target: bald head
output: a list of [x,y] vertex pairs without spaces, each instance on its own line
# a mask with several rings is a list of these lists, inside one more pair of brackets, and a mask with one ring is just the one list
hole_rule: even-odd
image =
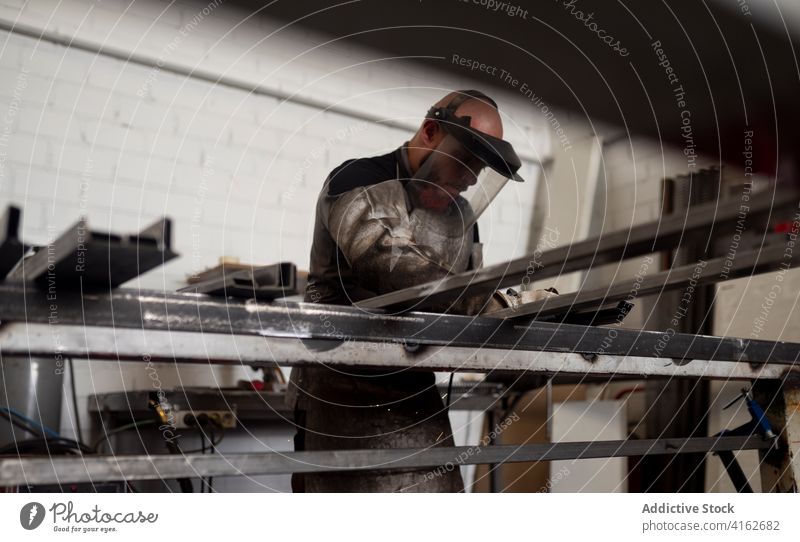
[[[455,111],[455,115],[459,117],[464,117],[469,116],[471,119],[470,126],[477,130],[497,138],[502,138],[503,132],[502,122],[498,110],[490,103],[484,99],[479,97],[468,97],[465,101],[460,104]],[[457,91],[450,93],[435,104],[435,107],[446,107],[463,94]]]
[[[495,107],[483,98],[470,96],[455,109],[455,115],[459,117],[470,117],[470,126],[476,130],[497,138],[503,138],[503,127],[499,113]],[[420,165],[441,142],[447,134],[435,119],[426,118],[416,133],[409,142],[408,155],[411,168],[415,172]],[[449,106],[456,99],[466,95],[461,92],[456,91],[448,94],[438,101],[434,106],[438,108]]]

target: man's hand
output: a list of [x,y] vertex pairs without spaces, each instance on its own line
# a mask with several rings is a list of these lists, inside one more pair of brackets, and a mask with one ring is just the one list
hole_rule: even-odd
[[481,313],[483,315],[489,315],[493,312],[506,309],[514,309],[525,304],[544,299],[558,295],[558,292],[554,288],[530,290],[519,292],[509,287],[505,292],[500,291],[496,291],[492,298]]

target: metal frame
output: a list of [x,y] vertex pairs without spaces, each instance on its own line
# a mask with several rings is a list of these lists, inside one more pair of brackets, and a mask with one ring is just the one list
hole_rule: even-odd
[[423,468],[430,467],[432,476],[436,475],[437,469],[451,469],[459,465],[504,463],[656,455],[732,450],[769,449],[773,444],[758,437],[707,437],[701,438],[543,443],[520,445],[475,446],[402,449],[347,450],[331,452],[273,452],[218,455],[157,455],[57,457],[43,458],[14,458],[0,459],[0,484],[42,484],[76,482],[166,479],[185,477],[252,475],[269,475],[295,473]]
[[234,297],[249,299],[270,300],[297,294],[297,272],[294,264],[286,262],[246,269],[228,273],[222,267],[220,276],[192,284],[177,291],[182,292],[188,292],[215,296]]
[[[800,351],[800,345],[764,342],[751,343],[738,339],[674,335],[663,350],[682,353],[679,360],[653,356],[653,340],[665,340],[661,333],[536,323],[529,327],[487,318],[473,318],[414,313],[401,315],[369,314],[354,308],[217,299],[191,294],[155,294],[121,290],[111,294],[83,295],[83,310],[74,304],[70,293],[59,295],[55,324],[40,291],[5,285],[0,290],[0,355],[39,355],[85,357],[93,360],[162,361],[263,365],[297,365],[320,364],[481,372],[500,371],[557,376],[658,377],[692,376],[702,378],[781,380],[787,378]],[[718,442],[730,442],[733,449],[766,447],[761,440],[735,441],[684,439],[680,443],[628,441],[609,443],[566,443],[500,448],[439,448],[412,451],[398,450],[275,453],[211,459],[207,456],[131,456],[32,459],[14,458],[0,460],[0,485],[78,481],[88,479],[133,479],[299,471],[311,464],[326,465],[325,469],[374,468],[380,462],[393,469],[410,464],[435,467],[458,460],[462,464],[544,460],[556,457],[606,457],[612,455],[720,450]],[[791,468],[784,470],[782,488],[794,483],[798,468],[790,461]],[[768,362],[759,365],[732,361],[755,356]],[[574,352],[587,346],[600,354],[586,355]],[[699,354],[699,359],[680,361],[690,352]],[[340,337],[329,328],[355,333]],[[612,352],[603,353],[601,337]],[[376,452],[385,459],[376,462]],[[777,454],[782,462],[786,451]],[[114,307],[114,319],[107,312]]]
[[10,205],[0,220],[0,281],[5,277],[22,257],[26,248],[19,238],[19,229],[21,221],[21,211],[17,206]]
[[176,257],[176,253],[171,250],[171,221],[167,218],[161,218],[137,234],[121,235],[91,230],[86,219],[82,218],[50,244],[39,249],[36,253],[20,261],[8,275],[7,280],[29,284],[36,283],[47,288],[51,294],[57,290],[59,294],[65,289],[80,289],[113,288]]
[[[518,323],[494,318],[435,314],[431,313],[371,314],[357,308],[306,303],[278,302],[269,304],[231,299],[217,299],[195,294],[170,294],[129,290],[117,290],[111,293],[80,294],[76,292],[60,293],[56,302],[56,320],[61,325],[178,331],[200,331],[208,334],[253,335],[273,338],[322,339],[331,349],[341,342],[361,341],[410,346],[450,346],[488,350],[495,349],[613,355],[691,360],[739,361],[795,366],[800,358],[800,343],[790,343],[624,329],[612,329],[543,322]],[[53,323],[53,301],[47,299],[46,292],[0,284],[0,322]]]
[[351,366],[378,368],[409,368],[414,370],[476,372],[510,371],[532,375],[566,377],[607,377],[611,378],[686,377],[734,380],[781,379],[793,369],[783,364],[769,363],[759,365],[699,359],[679,361],[662,357],[602,354],[591,356],[568,352],[528,351],[516,349],[446,346],[431,346],[410,351],[404,344],[389,342],[309,340],[276,337],[153,330],[37,324],[11,323],[0,327],[0,355],[56,356],[104,361],[240,364],[255,366],[300,366],[304,365]]

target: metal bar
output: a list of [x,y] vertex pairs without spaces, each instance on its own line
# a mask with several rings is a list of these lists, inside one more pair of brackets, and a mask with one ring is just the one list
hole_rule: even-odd
[[748,478],[743,471],[732,450],[720,451],[717,453],[735,489],[739,493],[752,493],[752,487],[750,486]]
[[134,455],[65,457],[11,458],[0,459],[0,485],[7,486],[30,484],[159,479],[208,476],[263,475],[340,471],[427,468],[447,467],[454,465],[524,462],[673,454],[768,448],[772,443],[757,437],[708,437],[704,438],[543,443],[523,445],[442,447],[415,449],[385,449],[252,453],[220,455]]
[[53,242],[22,261],[8,276],[8,280],[30,284],[36,282],[46,286],[51,297],[66,288],[71,289],[106,287],[115,287],[147,271],[163,264],[177,256],[171,249],[171,221],[164,217],[137,234],[121,235],[91,230],[86,219],[82,218]]
[[3,280],[16,263],[22,258],[25,248],[24,244],[19,240],[19,230],[21,219],[21,210],[15,206],[9,205],[6,211],[0,219],[0,280]]
[[474,348],[560,352],[601,353],[612,355],[750,362],[794,365],[800,357],[800,343],[791,343],[624,329],[612,329],[542,322],[518,324],[510,320],[426,313],[388,314],[369,314],[359,308],[305,303],[278,302],[269,304],[233,299],[215,299],[195,294],[170,294],[132,290],[118,290],[108,293],[59,292],[57,300],[47,300],[47,292],[0,285],[0,321],[73,325],[234,334],[333,341],[364,341],[386,343],[457,346]]
[[509,318],[533,315],[540,318],[596,307],[623,300],[631,301],[637,297],[684,288],[693,282],[695,286],[716,283],[770,271],[779,267],[789,269],[800,263],[800,252],[796,253],[784,246],[779,245],[757,250],[738,253],[732,263],[727,257],[688,265],[660,272],[648,277],[623,281],[606,287],[560,295],[525,304],[518,307],[500,310],[487,315],[498,318]]
[[249,365],[266,367],[322,364],[341,367],[368,367],[387,370],[408,369],[434,371],[488,372],[501,371],[523,372],[530,376],[555,376],[559,378],[596,378],[689,377],[730,380],[781,379],[791,370],[786,365],[770,364],[757,365],[703,360],[677,361],[671,359],[630,356],[600,355],[588,358],[580,354],[559,352],[533,352],[517,350],[444,346],[433,346],[410,351],[401,344],[354,341],[337,342],[265,337],[102,327],[86,328],[81,326],[11,323],[0,327],[0,354],[49,357],[55,363],[66,357],[95,360],[126,361],[143,363],[158,362]]
[[[636,256],[677,247],[685,238],[712,233],[718,235],[732,228],[741,217],[741,202],[737,200],[723,203],[716,202],[693,207],[691,212],[675,213],[657,221],[636,226],[626,230],[610,232],[599,237],[568,245],[474,271],[451,276],[436,282],[432,282],[367,299],[355,304],[362,308],[423,309],[427,307],[454,302],[462,297],[487,294],[504,287],[516,285],[528,280],[538,280]],[[767,191],[752,196],[748,202],[749,210],[744,222],[749,222],[765,214],[797,206],[800,196],[797,192],[783,193],[778,201],[774,192]]]
[[286,262],[246,269],[226,274],[223,266],[220,276],[192,284],[180,289],[179,292],[187,292],[226,297],[251,298],[262,300],[271,300],[296,294],[297,290],[296,268],[294,264]]

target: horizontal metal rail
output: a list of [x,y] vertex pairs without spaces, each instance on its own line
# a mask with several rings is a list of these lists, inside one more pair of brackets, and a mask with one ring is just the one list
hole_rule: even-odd
[[401,344],[415,347],[421,345],[456,346],[473,348],[617,355],[694,360],[744,361],[794,366],[800,357],[800,343],[792,343],[625,329],[614,329],[540,322],[519,324],[510,320],[426,313],[376,314],[350,307],[279,301],[270,304],[228,299],[215,299],[196,294],[171,294],[133,290],[115,290],[109,294],[59,293],[57,300],[48,300],[46,292],[1,285],[0,290],[0,321],[141,329],[246,335],[277,338],[320,339],[331,341],[331,348],[341,341],[358,341]]
[[682,289],[692,284],[697,285],[711,284],[767,272],[778,268],[789,269],[800,263],[800,251],[787,250],[787,246],[777,245],[758,250],[739,252],[733,261],[726,258],[717,258],[664,271],[645,277],[618,282],[610,286],[560,295],[529,303],[516,307],[493,312],[490,316],[497,318],[510,318],[533,315],[539,318],[592,308],[623,300],[631,301],[636,298],[657,293]]
[[324,472],[431,468],[434,475],[437,468],[451,469],[460,465],[506,463],[692,453],[769,448],[774,444],[757,437],[704,437],[700,438],[686,438],[548,443],[517,445],[444,447],[414,449],[383,449],[252,453],[217,455],[135,455],[64,457],[26,457],[0,458],[0,486],[111,481],[127,481],[209,476],[264,475]]
[[321,339],[333,342],[332,346],[341,341],[363,341],[412,345],[462,346],[471,348],[563,352],[668,358],[683,360],[695,359],[795,365],[800,357],[800,344],[735,338],[624,329],[613,329],[543,322],[517,324],[510,320],[424,313],[388,314],[371,314],[353,307],[284,302],[264,303],[227,299],[219,300],[196,294],[171,294],[133,290],[116,290],[109,294],[93,294],[59,293],[57,300],[48,300],[46,292],[3,285],[0,289],[0,321],[179,331],[303,339]]
[[139,329],[12,323],[0,326],[0,354],[50,358],[55,363],[66,358],[89,359],[96,361],[123,361],[147,364],[153,362],[249,365],[259,367],[318,365],[348,368],[357,367],[391,371],[406,370],[478,372],[504,371],[532,376],[552,376],[555,382],[600,378],[664,378],[687,377],[727,380],[782,379],[793,369],[784,364],[757,364],[699,360],[675,360],[667,358],[599,354],[590,356],[567,352],[551,352],[448,346],[433,346],[410,349],[399,343],[381,343],[349,340],[343,341],[291,339],[214,333],[185,332]]

